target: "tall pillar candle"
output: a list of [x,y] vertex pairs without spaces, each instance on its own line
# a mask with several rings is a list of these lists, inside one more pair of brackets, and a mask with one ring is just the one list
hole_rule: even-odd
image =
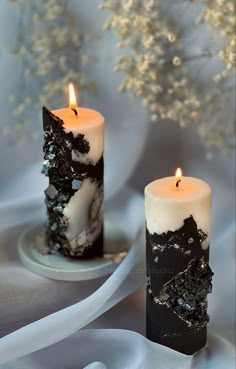
[[49,177],[49,186],[45,192],[48,217],[46,228],[47,243],[51,251],[60,251],[63,255],[75,258],[90,258],[101,255],[103,251],[103,180],[104,164],[103,160],[104,142],[104,117],[98,112],[85,108],[77,108],[75,102],[71,102],[71,107],[50,112],[47,108],[43,107],[44,149],[44,158],[43,173]]
[[192,354],[206,345],[207,324],[209,319],[207,312],[207,295],[211,290],[212,286],[211,282],[213,274],[208,264],[209,258],[211,190],[208,184],[199,179],[187,177],[181,179],[181,175],[177,173],[177,177],[167,177],[150,183],[145,189],[146,235],[146,259],[148,283],[147,281],[146,312],[147,337],[151,340],[186,354]]

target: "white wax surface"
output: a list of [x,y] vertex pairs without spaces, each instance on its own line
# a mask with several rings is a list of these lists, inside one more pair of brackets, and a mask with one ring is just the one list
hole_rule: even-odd
[[203,245],[204,248],[207,248],[209,244],[210,232],[210,223],[211,217],[210,213],[211,209],[211,188],[207,183],[199,179],[188,177],[183,177],[177,189],[176,186],[176,177],[167,177],[155,181],[149,184],[145,189],[145,205],[147,229],[151,234],[155,233],[160,234],[164,232],[177,230],[183,225],[183,221],[191,215],[192,215],[196,222],[198,229],[202,229],[208,236]]
[[[103,155],[104,147],[104,117],[99,112],[85,108],[77,108],[78,115],[76,116],[74,112],[69,108],[62,109],[53,111],[53,114],[60,118],[64,123],[63,127],[67,133],[71,132],[75,137],[80,134],[84,135],[84,138],[88,141],[90,148],[89,152],[85,154],[80,153],[78,150],[72,150],[72,159],[85,164],[91,163],[95,165]],[[89,214],[89,209],[96,196],[97,186],[95,182],[89,178],[84,179],[81,187],[71,198],[64,210],[64,214],[68,219],[68,229],[66,235],[71,242],[71,248],[76,247],[79,235],[88,228]],[[99,229],[99,231],[102,225],[98,224]],[[97,228],[94,224],[95,232]]]
[[72,132],[75,138],[79,134],[83,134],[90,145],[90,150],[88,154],[86,154],[86,160],[79,155],[79,157],[74,151],[73,155],[73,159],[76,160],[86,162],[87,159],[95,164],[99,160],[103,153],[104,149],[104,117],[98,112],[94,110],[86,108],[77,108],[78,116],[69,108],[66,108],[53,111],[53,114],[60,118],[64,123],[64,128],[67,133]]
[[75,239],[82,231],[86,226],[88,222],[89,208],[95,195],[96,190],[97,188],[96,184],[89,179],[85,179],[82,184],[81,188],[71,197],[69,203],[65,208],[63,213],[67,217],[69,222],[68,225],[68,230],[66,234],[67,238],[71,240]]

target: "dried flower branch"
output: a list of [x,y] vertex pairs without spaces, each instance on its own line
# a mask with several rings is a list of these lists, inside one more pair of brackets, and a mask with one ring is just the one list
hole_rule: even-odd
[[78,24],[72,13],[69,9],[65,0],[42,0],[29,2],[28,0],[9,0],[20,7],[20,25],[18,41],[14,52],[22,61],[23,68],[22,72],[21,91],[20,95],[14,95],[10,96],[10,101],[14,106],[13,114],[18,123],[9,131],[4,133],[15,133],[23,144],[26,132],[31,132],[33,137],[37,136],[37,130],[32,125],[32,119],[44,104],[52,108],[57,108],[68,103],[65,99],[65,89],[69,82],[73,82],[78,86],[80,90],[85,89],[94,92],[95,88],[94,82],[88,81],[81,70],[81,66],[92,62],[87,51],[85,46],[91,36],[87,35],[82,35],[79,30]]
[[[225,78],[235,69],[236,65],[236,49],[235,51],[236,44],[235,27],[236,29],[235,14],[235,0],[216,0],[213,5],[211,0],[204,0],[205,7],[201,15],[198,19],[198,23],[207,22],[212,28],[214,30],[224,38],[223,46],[219,49],[218,54],[219,56],[225,64],[225,67],[221,74],[215,76],[215,80],[218,81],[223,78]],[[201,0],[194,0],[198,2]]]
[[[193,79],[189,73],[189,61],[199,58],[211,59],[213,55],[211,50],[205,50],[199,55],[187,56],[183,47],[184,31],[170,14],[163,11],[163,0],[103,0],[100,9],[109,10],[111,14],[104,26],[105,30],[115,29],[120,39],[117,47],[126,49],[117,60],[115,70],[124,72],[126,76],[120,87],[121,92],[129,91],[134,95],[142,98],[143,104],[149,107],[151,114],[151,120],[155,122],[169,120],[179,123],[184,128],[190,123],[195,123],[199,134],[204,140],[208,149],[215,147],[221,148],[225,152],[234,144],[233,140],[234,124],[233,119],[225,121],[228,109],[233,104],[229,97],[232,93],[225,78],[220,76],[229,76],[235,66],[232,61],[232,48],[234,44],[232,40],[232,25],[233,19],[231,6],[232,0],[224,0],[220,1],[228,4],[226,8],[231,11],[228,20],[224,21],[225,27],[221,32],[223,36],[227,36],[231,49],[227,45],[223,50],[219,51],[219,55],[226,64],[225,70],[213,77],[214,82],[210,81],[207,87],[200,83],[197,78]],[[209,20],[216,26],[212,20],[214,17],[210,8],[211,0],[205,0],[207,6],[200,17],[199,22]],[[188,0],[188,6],[193,1]],[[228,16],[225,11],[224,16]]]

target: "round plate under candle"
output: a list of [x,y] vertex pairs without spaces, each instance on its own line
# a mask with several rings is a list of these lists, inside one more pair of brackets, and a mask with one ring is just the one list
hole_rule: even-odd
[[104,253],[103,257],[100,257],[89,260],[83,260],[67,258],[60,254],[44,254],[38,250],[35,246],[37,238],[41,237],[43,240],[44,228],[43,224],[40,224],[32,226],[24,232],[19,240],[18,248],[20,259],[24,266],[31,271],[45,277],[58,280],[71,281],[79,281],[99,278],[112,273],[125,257],[132,241],[125,234],[121,229],[110,223],[105,223],[105,240]]

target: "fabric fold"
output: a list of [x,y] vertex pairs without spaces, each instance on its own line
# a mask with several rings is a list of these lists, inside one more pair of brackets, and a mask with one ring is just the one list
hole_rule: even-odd
[[220,336],[210,334],[208,338],[208,346],[193,356],[187,356],[165,347],[150,341],[138,333],[126,330],[114,329],[105,330],[103,329],[93,329],[91,330],[83,330],[58,343],[47,348],[10,363],[5,367],[0,366],[0,369],[52,369],[65,368],[88,369],[190,369],[234,369],[235,362],[234,349],[232,345]]
[[[23,356],[46,347],[66,338],[74,333],[86,325],[105,311],[120,299],[123,298],[123,291],[121,291],[122,285],[130,273],[135,273],[135,266],[140,270],[140,263],[144,262],[143,253],[144,248],[139,235],[138,239],[134,243],[126,258],[117,269],[99,289],[87,298],[82,301],[67,308],[57,312],[26,326],[2,338],[0,342],[0,364]],[[144,274],[135,274],[135,280],[130,286],[130,290],[126,291],[126,295],[132,292],[144,283]],[[120,296],[108,303],[111,298],[118,289],[120,289]]]

